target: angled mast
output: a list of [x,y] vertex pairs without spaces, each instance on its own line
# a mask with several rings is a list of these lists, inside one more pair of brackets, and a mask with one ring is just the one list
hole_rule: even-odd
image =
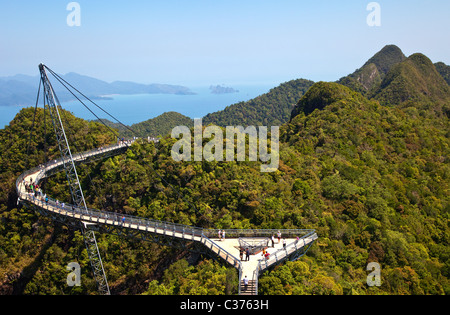
[[[61,105],[50,82],[46,72],[46,66],[41,63],[39,69],[44,90],[44,108],[48,106],[59,148],[61,155],[63,165],[69,185],[70,192],[72,199],[74,205],[83,212],[88,213],[88,209],[86,203],[77,172],[72,154],[60,115]],[[86,224],[82,223],[81,228],[90,260],[95,279],[97,283],[99,292],[104,295],[110,295],[110,291],[97,244],[94,231],[88,228]]]
[[61,118],[60,112],[61,106],[47,75],[45,69],[46,65],[40,64],[39,68],[41,76],[41,80],[44,88],[44,96],[47,104],[43,106],[48,106],[57,139],[58,144],[65,170],[73,203],[83,210],[87,211],[87,207],[78,176],[68,141]]

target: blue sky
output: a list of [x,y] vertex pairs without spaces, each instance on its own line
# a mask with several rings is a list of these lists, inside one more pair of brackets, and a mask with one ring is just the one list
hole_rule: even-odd
[[329,81],[334,81],[358,68],[386,44],[397,44],[407,56],[418,51],[426,54],[433,62],[442,61],[450,65],[449,17],[450,0],[377,1],[381,7],[381,27],[369,27],[366,22],[369,12],[366,8],[370,1],[362,0],[338,1],[334,0],[296,1],[286,0],[269,1],[263,0],[220,0],[108,1],[80,0],[81,14],[81,27],[69,27],[66,22],[69,12],[65,8],[70,1],[61,0],[39,1],[0,1],[0,76],[20,74],[38,75],[38,63],[43,62],[58,73],[76,72],[108,81],[127,80],[145,83],[165,83],[191,86],[205,84],[279,83],[298,78]]

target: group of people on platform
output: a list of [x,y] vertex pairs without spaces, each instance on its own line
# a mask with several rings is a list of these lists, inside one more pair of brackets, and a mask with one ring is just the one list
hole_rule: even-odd
[[[240,246],[239,250],[240,252],[240,260],[243,261],[249,261],[250,259],[251,252],[249,248],[248,247],[244,248],[245,247]],[[283,247],[285,250],[286,246],[286,239],[282,237],[280,230],[277,233],[278,244],[282,241]],[[226,231],[224,230],[220,230],[219,228],[218,233],[218,237],[220,241],[224,241],[225,239]],[[269,258],[270,254],[265,247],[262,251],[262,257],[266,259],[267,261]],[[275,246],[275,235],[273,234],[270,239],[271,243],[271,247],[274,248]],[[244,253],[245,255],[245,260],[244,257]]]

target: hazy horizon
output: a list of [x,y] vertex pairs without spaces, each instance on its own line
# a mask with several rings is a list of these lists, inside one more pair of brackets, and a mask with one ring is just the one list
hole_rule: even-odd
[[[191,118],[201,118],[210,113],[222,110],[226,107],[243,101],[247,101],[268,92],[273,86],[256,85],[252,86],[246,85],[235,85],[239,92],[234,93],[214,94],[209,90],[209,86],[197,87],[193,87],[192,90],[196,95],[153,94],[112,95],[112,99],[99,100],[95,100],[96,105],[97,104],[119,119],[123,123],[130,125],[148,120],[156,117],[166,112],[174,111]],[[35,103],[27,105],[19,106],[0,106],[0,129],[9,124],[14,118],[23,108],[34,107]],[[62,107],[71,112],[76,116],[88,120],[93,120],[97,119],[76,100],[61,102]],[[100,118],[113,119],[95,108],[91,108]],[[42,107],[41,101],[38,107]]]

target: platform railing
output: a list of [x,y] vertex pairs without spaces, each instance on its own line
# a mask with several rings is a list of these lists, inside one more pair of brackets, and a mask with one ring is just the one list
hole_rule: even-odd
[[281,262],[285,260],[290,256],[296,252],[300,250],[304,250],[306,246],[310,245],[311,243],[315,241],[318,237],[314,230],[311,231],[295,241],[286,245],[284,247],[273,253],[267,258],[262,259],[259,261],[258,268],[259,272],[261,272],[273,265],[279,264]]
[[247,238],[261,238],[266,237],[271,238],[273,235],[276,239],[278,232],[280,233],[282,238],[294,238],[298,237],[300,238],[311,233],[315,231],[311,229],[246,229],[248,230],[240,229],[205,229],[204,232],[207,237],[212,238],[218,238],[218,231],[225,231],[226,237],[235,238],[240,238],[238,237]]

